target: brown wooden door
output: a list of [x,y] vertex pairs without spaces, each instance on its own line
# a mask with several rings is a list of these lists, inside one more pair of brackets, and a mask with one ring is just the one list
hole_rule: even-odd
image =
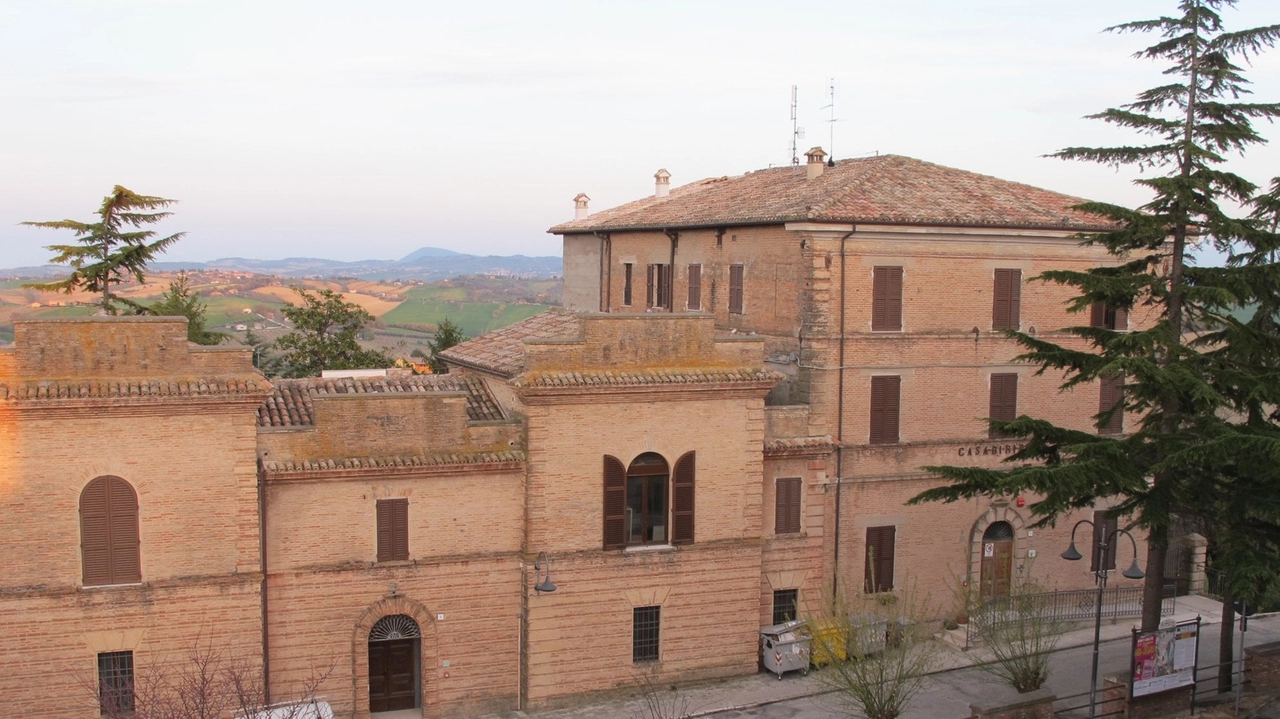
[[416,639],[369,642],[369,684],[370,712],[376,712],[412,709],[418,705],[416,686],[416,648],[418,643]]
[[982,543],[981,582],[981,593],[983,597],[1007,596],[1010,592],[1013,551],[1013,539],[994,540],[985,538]]

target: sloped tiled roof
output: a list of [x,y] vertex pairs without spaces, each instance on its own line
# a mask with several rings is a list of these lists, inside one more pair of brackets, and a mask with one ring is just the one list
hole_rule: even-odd
[[269,472],[295,472],[352,469],[375,469],[406,468],[469,464],[497,464],[523,462],[525,453],[518,451],[501,451],[500,452],[448,453],[385,457],[376,458],[362,457],[331,459],[310,459],[275,461],[263,462],[264,469]]
[[484,334],[443,351],[439,354],[439,358],[465,366],[493,372],[508,378],[518,374],[523,368],[524,359],[523,340],[534,338],[577,338],[581,332],[581,320],[575,313],[554,308],[530,318]]
[[814,180],[806,179],[805,168],[770,168],[738,176],[707,179],[672,189],[666,197],[649,197],[550,228],[556,234],[605,230],[644,229],[783,223],[799,221],[1053,229],[1076,231],[1107,229],[1107,219],[1069,209],[1085,200],[1043,189],[897,155],[840,160]]
[[501,409],[477,379],[453,375],[423,375],[419,376],[360,378],[311,378],[274,380],[274,392],[258,409],[258,427],[275,427],[308,426],[314,423],[313,398],[318,396],[366,393],[405,393],[464,392],[467,396],[467,412],[469,420],[503,420]]
[[141,398],[250,395],[266,393],[271,385],[263,379],[221,377],[217,378],[178,380],[127,379],[27,380],[0,383],[0,400],[21,401],[68,399]]

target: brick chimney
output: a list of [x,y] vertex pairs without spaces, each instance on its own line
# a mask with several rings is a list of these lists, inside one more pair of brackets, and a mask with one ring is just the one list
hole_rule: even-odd
[[670,174],[665,168],[658,170],[655,174],[655,197],[665,197],[669,194],[670,184]]
[[819,147],[814,147],[804,154],[808,160],[807,165],[806,179],[809,180],[815,179],[823,174],[825,165],[824,159],[828,154]]
[[589,213],[588,207],[590,199],[585,193],[580,193],[574,198],[575,208],[575,220],[582,220],[587,218]]

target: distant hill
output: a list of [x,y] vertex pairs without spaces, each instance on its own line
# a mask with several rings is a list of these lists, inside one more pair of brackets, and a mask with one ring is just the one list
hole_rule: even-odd
[[[239,258],[224,258],[206,262],[154,262],[151,266],[158,271],[199,270],[229,270],[290,277],[352,277],[366,279],[413,279],[429,281],[462,275],[493,275],[538,278],[559,277],[562,272],[562,259],[554,256],[530,257],[522,255],[506,256],[476,256],[433,247],[423,247],[398,260],[370,260],[347,262],[305,257],[270,260]],[[20,267],[0,270],[0,276],[42,277],[66,274],[64,266],[46,265],[38,267]]]

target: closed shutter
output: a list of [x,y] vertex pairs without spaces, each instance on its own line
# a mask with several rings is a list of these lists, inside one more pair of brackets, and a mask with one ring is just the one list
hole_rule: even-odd
[[688,300],[687,305],[689,310],[701,310],[701,305],[700,301],[701,295],[700,273],[701,264],[692,264],[688,266]]
[[902,313],[903,267],[874,267],[873,276],[872,331],[902,331]]
[[1128,314],[1126,308],[1116,308],[1114,311],[1114,315],[1113,324],[1111,328],[1117,331],[1128,331]]
[[393,500],[376,500],[377,562],[392,561],[395,557],[394,551],[395,539],[394,525],[395,521],[395,512],[393,506]]
[[691,544],[694,540],[695,516],[695,452],[691,451],[683,455],[675,464],[673,474],[672,544],[677,545]]
[[1100,302],[1096,302],[1091,305],[1090,312],[1090,326],[1095,327],[1106,327],[1106,305]]
[[110,541],[110,524],[107,483],[106,478],[98,478],[89,483],[82,493],[80,503],[81,527],[81,541],[83,572],[83,584],[87,586],[111,584]]
[[[1123,401],[1123,391],[1124,379],[1123,375],[1108,375],[1100,378],[1100,391],[1099,410],[1100,414],[1108,411]],[[1118,409],[1110,417],[1106,424],[1099,429],[1099,434],[1119,434],[1123,432],[1123,409]]]
[[618,459],[605,455],[604,461],[603,534],[603,549],[620,549],[625,546],[626,482],[626,469]]
[[662,308],[668,309],[672,309],[673,305],[673,265],[660,265],[660,285],[659,289],[660,295],[660,299],[659,303]]
[[392,531],[393,535],[392,548],[393,560],[407,560],[409,556],[408,533],[408,499],[398,499],[392,501]]
[[864,592],[871,593],[893,590],[895,544],[896,540],[896,526],[891,526],[867,527],[866,542],[866,555],[864,565],[865,573]]
[[782,478],[777,480],[775,491],[776,495],[775,508],[775,534],[797,533],[801,531],[801,502],[802,482],[801,478]]
[[624,263],[624,287],[623,306],[629,306],[632,304],[633,288],[633,264],[629,263]]
[[[1018,377],[1017,373],[1001,373],[990,375],[990,394],[989,415],[990,419],[1004,421],[1011,421],[1017,417],[1017,397]],[[991,438],[1004,436],[992,429],[990,433]]]
[[[1101,569],[1112,570],[1116,569],[1116,561],[1117,551],[1116,546],[1118,538],[1118,518],[1112,517],[1108,519],[1106,510],[1096,510],[1093,517],[1093,542],[1090,556],[1092,573]],[[1098,567],[1099,548],[1104,538],[1108,539],[1108,544],[1103,568]]]
[[871,387],[870,444],[896,444],[899,440],[900,376],[876,376],[871,378]]
[[85,586],[133,583],[141,582],[137,495],[129,483],[119,477],[99,477],[89,483],[82,492],[80,504],[82,562],[83,566],[82,581]]
[[740,264],[732,264],[730,269],[729,310],[730,314],[742,314],[744,305],[744,290],[743,286],[744,280],[744,266]]
[[647,267],[646,302],[646,306],[651,308],[655,306],[655,300],[656,266],[650,263]]
[[113,584],[136,583],[141,581],[139,539],[138,505],[136,495],[130,485],[122,479],[115,477],[108,477],[111,535],[111,571]]
[[1018,329],[1020,324],[1020,297],[1021,271],[1017,269],[996,269],[993,297],[993,329]]

